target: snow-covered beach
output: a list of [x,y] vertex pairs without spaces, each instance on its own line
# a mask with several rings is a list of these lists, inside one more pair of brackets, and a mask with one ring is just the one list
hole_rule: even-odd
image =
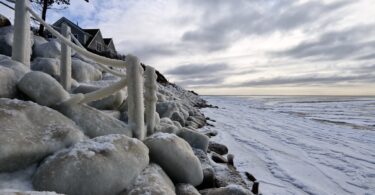
[[254,174],[260,182],[263,194],[375,194],[375,97],[345,97],[259,96],[242,97],[228,96],[206,96],[205,98],[210,104],[217,105],[220,109],[210,108],[203,109],[204,114],[217,122],[211,122],[215,127],[204,127],[210,129],[215,129],[220,133],[212,139],[226,144],[236,157],[235,162],[240,172],[248,171]]

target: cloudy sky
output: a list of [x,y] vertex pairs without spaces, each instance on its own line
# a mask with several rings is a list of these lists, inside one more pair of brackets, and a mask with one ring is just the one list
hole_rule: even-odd
[[88,4],[81,0],[71,0],[71,6],[64,10],[51,10],[48,16],[51,23],[64,15],[84,28],[100,28],[105,37],[113,37],[118,51],[125,54],[131,53],[136,55],[145,63],[154,66],[167,76],[169,80],[203,94],[248,95],[280,94],[313,95],[375,95],[375,8],[373,0],[108,0],[104,1],[92,0]]

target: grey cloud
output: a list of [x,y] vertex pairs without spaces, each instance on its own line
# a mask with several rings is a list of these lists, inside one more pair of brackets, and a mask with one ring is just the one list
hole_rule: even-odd
[[195,3],[197,7],[202,6],[206,11],[203,17],[211,18],[217,14],[214,10],[218,10],[217,12],[228,12],[227,16],[212,21],[202,18],[204,22],[199,29],[186,32],[182,37],[182,41],[198,43],[204,47],[208,51],[215,51],[224,49],[230,46],[232,42],[242,37],[252,35],[262,35],[273,32],[290,30],[316,20],[326,14],[342,7],[353,1],[341,1],[329,4],[325,4],[319,1],[313,1],[301,4],[291,0],[269,1],[219,1],[194,1],[189,1]]
[[344,82],[357,83],[366,82],[370,82],[375,80],[375,75],[368,74],[364,74],[362,75],[340,76],[334,76],[308,75],[296,77],[278,77],[265,79],[261,79],[250,81],[245,82],[233,85],[231,86],[240,87],[266,86],[277,85],[277,86],[284,85],[316,85],[335,84],[339,84]]
[[157,44],[146,44],[148,43],[143,44],[139,43],[134,43],[122,42],[118,44],[119,51],[124,51],[122,52],[130,53],[136,55],[142,59],[147,61],[153,59],[154,57],[167,56],[172,56],[176,55],[180,53],[181,49],[178,48],[178,46],[170,44],[161,44],[163,43]]
[[[334,31],[325,33],[320,36],[317,40],[313,41],[306,41],[294,47],[284,51],[272,53],[281,56],[289,56],[295,58],[318,58],[321,60],[337,60],[346,58],[351,57],[355,54],[360,53],[366,49],[371,49],[375,48],[375,41],[363,41],[363,37],[368,37],[368,35],[375,32],[375,28],[374,25],[369,25],[367,26],[359,26],[341,31]],[[372,57],[371,55],[366,57]]]
[[182,81],[178,81],[177,84],[178,84],[185,87],[198,87],[202,85],[209,86],[221,85],[225,79],[223,78],[225,77],[213,77],[209,78],[203,78],[191,79],[187,79]]
[[226,64],[220,63],[222,64],[190,64],[179,66],[170,70],[166,72],[166,74],[173,75],[175,75],[179,77],[188,77],[201,76],[205,76],[214,75],[225,70],[229,69],[229,66]]
[[368,60],[375,59],[375,53],[371,54],[370,54],[362,56],[357,58],[357,60]]

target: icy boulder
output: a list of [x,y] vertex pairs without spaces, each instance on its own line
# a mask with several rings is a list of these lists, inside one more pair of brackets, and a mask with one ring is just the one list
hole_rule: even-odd
[[31,64],[31,70],[44,72],[45,73],[55,78],[58,78],[60,75],[60,60],[55,58],[45,58],[37,57]]
[[203,195],[252,195],[254,194],[250,191],[246,189],[241,186],[232,184],[225,187],[215,188],[208,189],[202,190],[199,192]]
[[73,78],[79,82],[85,82],[94,81],[102,79],[102,72],[97,69],[93,66],[81,60],[76,58],[72,58],[72,78]]
[[123,122],[103,112],[89,106],[80,104],[76,105],[68,105],[63,104],[53,107],[63,114],[74,121],[79,126],[80,126],[84,133],[91,138],[104,135],[113,134],[123,134],[132,137],[132,132],[126,123]]
[[128,189],[127,192],[122,193],[121,195],[142,195],[146,194],[161,195],[175,195],[175,188],[173,183],[160,166],[156,164],[152,163],[146,167],[136,179],[133,184],[129,187],[129,191]]
[[38,169],[33,178],[33,185],[36,190],[52,191],[72,195],[93,195],[91,194],[102,195],[117,194],[126,189],[131,185],[134,180],[149,163],[148,149],[140,140],[129,138],[123,135],[117,135],[113,135],[103,136],[81,142],[68,149],[63,150],[48,158]]
[[10,26],[11,24],[11,23],[8,18],[7,18],[1,14],[0,15],[0,27]]
[[171,118],[173,113],[177,112],[179,111],[177,103],[173,102],[158,102],[156,106],[156,109],[159,114],[161,118],[166,117]]
[[144,142],[148,147],[150,151],[150,157],[152,161],[160,165],[163,169],[168,175],[175,183],[189,183],[195,186],[199,185],[203,179],[203,174],[201,165],[199,160],[194,154],[189,144],[181,138],[173,134],[161,133],[156,133],[151,136],[146,138]]
[[36,57],[53,58],[59,58],[61,55],[61,46],[59,42],[55,39],[50,40],[50,41],[40,44],[40,42],[33,47],[34,48],[34,52],[33,52]]
[[206,152],[209,144],[209,138],[205,135],[196,131],[185,128],[182,128],[177,134],[178,136],[182,138],[187,142],[189,143],[191,147],[200,149]]
[[179,195],[200,195],[200,194],[196,188],[190,184],[177,184],[176,187],[176,194]]
[[43,159],[45,157],[63,148],[71,145],[83,139],[83,134],[76,125],[72,121],[61,114],[47,107],[41,106],[32,102],[27,102],[23,101],[0,98],[0,172],[8,171],[12,171],[24,168]]
[[[94,101],[89,103],[89,105],[95,108],[102,110],[116,110],[121,106],[124,101],[127,94],[128,93],[121,90],[107,97],[100,100]],[[88,93],[93,92],[102,88],[102,87],[86,84],[82,84],[73,90],[73,93],[81,93],[85,94]]]
[[10,57],[6,56],[0,54],[0,98],[12,98],[16,96],[17,90],[16,85],[18,81],[28,70],[24,65],[18,62],[11,60]]
[[[12,26],[8,26],[4,27],[1,27],[0,30],[0,54],[11,56],[12,54],[13,37],[14,35],[13,30],[14,32],[14,27]],[[33,44],[33,39],[30,39],[31,43],[30,45],[32,46]],[[30,31],[31,36],[33,36],[32,32]]]
[[32,191],[20,191],[10,190],[6,190],[4,191],[0,191],[0,194],[3,195],[64,195],[62,194],[58,194],[54,192],[48,192]]
[[70,97],[69,93],[53,78],[49,75],[45,73],[37,71],[33,71],[24,75],[22,79],[18,83],[17,85],[19,89],[34,101],[41,105],[47,106],[51,106],[62,102]]
[[0,28],[0,54],[7,55],[7,56],[11,56],[12,55],[12,51],[13,35],[13,28],[10,26],[6,27]]
[[156,127],[155,126],[155,130],[156,132],[169,133],[177,134],[179,132],[180,128],[175,126],[175,125],[171,119],[165,117],[161,119],[160,120],[160,121]]

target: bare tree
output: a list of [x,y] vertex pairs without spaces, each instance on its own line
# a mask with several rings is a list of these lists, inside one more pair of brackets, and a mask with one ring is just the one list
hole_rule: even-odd
[[[41,16],[43,20],[46,20],[47,10],[51,8],[54,4],[61,5],[70,5],[70,0],[29,0],[32,2],[41,6],[42,10],[41,12]],[[44,36],[44,26],[41,24],[40,24],[38,33],[40,36]],[[89,0],[85,0],[83,1],[89,2]]]

